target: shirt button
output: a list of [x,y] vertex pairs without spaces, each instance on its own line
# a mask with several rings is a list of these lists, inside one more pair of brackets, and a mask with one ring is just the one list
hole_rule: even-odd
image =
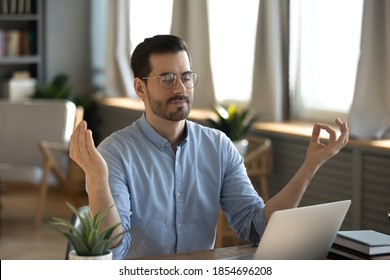
[[181,195],[181,193],[179,192],[177,192],[177,197],[180,197]]
[[178,225],[177,223],[177,227],[180,228],[181,226],[180,222]]

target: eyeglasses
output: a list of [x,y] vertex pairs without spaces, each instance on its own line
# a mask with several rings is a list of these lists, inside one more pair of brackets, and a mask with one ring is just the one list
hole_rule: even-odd
[[[163,88],[168,89],[172,88],[176,85],[177,79],[177,75],[174,73],[169,72],[156,76],[149,77],[145,77],[141,78],[144,80],[148,80],[154,78],[159,78],[160,82],[160,84]],[[197,85],[199,76],[197,73],[188,71],[190,72],[185,72],[180,75],[180,79],[183,84],[186,88],[191,89],[195,87]]]

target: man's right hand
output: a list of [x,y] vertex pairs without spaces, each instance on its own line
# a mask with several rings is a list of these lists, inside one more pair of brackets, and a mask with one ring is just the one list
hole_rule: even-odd
[[[71,137],[70,142],[70,149],[69,154],[71,159],[72,159],[82,168],[85,173],[88,186],[87,193],[88,191],[89,205],[90,209],[93,215],[115,204],[109,188],[108,177],[108,167],[106,162],[95,146],[94,143],[91,130],[87,129],[87,123],[83,120],[76,128]],[[103,223],[104,228],[121,222],[116,206],[111,209],[111,210]],[[111,235],[114,236],[122,232],[123,232],[123,227],[119,225]],[[121,238],[117,238],[111,247],[115,247],[120,242]]]
[[73,133],[70,140],[70,148],[69,152],[70,158],[74,160],[84,171],[88,180],[99,181],[103,180],[104,181],[108,181],[108,168],[106,162],[96,148],[93,139],[91,130],[87,128],[87,123],[83,120],[76,128]]

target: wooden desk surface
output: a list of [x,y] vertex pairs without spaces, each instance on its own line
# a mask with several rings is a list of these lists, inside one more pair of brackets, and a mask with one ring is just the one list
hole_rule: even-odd
[[193,252],[164,255],[154,256],[142,258],[142,260],[214,260],[223,259],[231,257],[255,253],[257,247],[249,245],[242,245],[244,246],[226,247],[209,250],[195,251]]

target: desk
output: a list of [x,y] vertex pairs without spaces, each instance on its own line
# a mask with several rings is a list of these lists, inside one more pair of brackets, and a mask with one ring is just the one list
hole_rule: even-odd
[[216,260],[221,259],[248,254],[255,253],[257,247],[249,245],[244,245],[242,246],[226,247],[208,250],[196,251],[185,253],[172,254],[166,255],[153,256],[149,257],[141,258],[143,260]]

